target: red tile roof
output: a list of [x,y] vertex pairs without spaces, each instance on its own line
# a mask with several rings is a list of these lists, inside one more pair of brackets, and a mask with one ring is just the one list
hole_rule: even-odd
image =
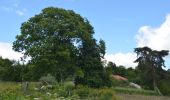
[[113,78],[117,80],[120,80],[127,81],[128,79],[119,75],[112,75]]

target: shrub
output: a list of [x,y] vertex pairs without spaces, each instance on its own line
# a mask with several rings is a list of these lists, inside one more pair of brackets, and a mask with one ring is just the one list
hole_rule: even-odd
[[120,80],[112,79],[112,86],[115,86],[113,87],[118,86],[125,87],[129,86],[129,82],[127,81]]
[[56,84],[54,88],[54,91],[52,92],[57,93],[55,94],[59,97],[69,97],[73,95],[74,95],[73,88],[74,90],[74,84],[67,82],[68,83],[60,84]]
[[48,76],[44,76],[40,78],[40,82],[41,82],[46,85],[47,85],[51,84],[49,85],[55,85],[57,81],[56,81],[55,77],[50,74],[46,75]]
[[87,98],[89,95],[91,91],[90,88],[86,87],[88,86],[78,85],[75,90],[75,93],[79,95],[78,96],[82,99]]
[[170,81],[166,80],[161,80],[158,85],[159,88],[162,94],[165,95],[170,96],[170,90],[169,85],[170,87]]

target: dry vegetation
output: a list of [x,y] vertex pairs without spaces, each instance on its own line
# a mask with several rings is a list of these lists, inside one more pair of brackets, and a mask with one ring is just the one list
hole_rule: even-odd
[[137,95],[123,94],[116,94],[116,95],[118,99],[119,100],[170,100],[170,97],[160,96],[156,96],[142,95]]

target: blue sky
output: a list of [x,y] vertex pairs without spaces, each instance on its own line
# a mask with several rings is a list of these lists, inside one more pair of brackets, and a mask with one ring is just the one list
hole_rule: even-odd
[[[165,45],[161,42],[163,44],[154,43],[161,46],[154,46],[153,42],[154,40],[150,38],[145,38],[151,34],[155,36],[155,40],[160,34],[160,32],[154,31],[160,29],[162,24],[168,22],[167,17],[170,13],[170,0],[112,0],[1,0],[0,3],[0,44],[2,45],[0,49],[6,46],[5,49],[10,48],[11,44],[15,39],[15,35],[20,34],[20,27],[22,23],[26,21],[31,17],[32,17],[36,14],[40,13],[42,9],[50,6],[57,7],[74,10],[75,12],[88,19],[94,28],[95,32],[95,38],[98,39],[102,38],[106,42],[107,50],[106,49],[107,54],[106,59],[110,60],[114,62],[120,62],[120,64],[128,65],[134,59],[133,48],[139,46],[143,46],[147,45],[156,49],[170,49],[170,48],[164,48]],[[165,41],[161,37],[160,41],[167,42],[169,41]],[[140,43],[145,40],[150,42]],[[170,34],[169,30],[166,30],[168,35]],[[137,39],[136,40],[135,36],[142,37]],[[6,57],[3,52],[1,55]],[[7,53],[8,50],[3,50]],[[9,50],[11,54],[13,52]],[[129,62],[128,59],[132,59]],[[135,66],[130,64],[129,66]],[[122,61],[122,59],[125,60],[126,61]]]

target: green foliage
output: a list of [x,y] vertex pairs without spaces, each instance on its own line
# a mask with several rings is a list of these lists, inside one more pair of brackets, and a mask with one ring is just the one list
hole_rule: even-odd
[[92,93],[91,89],[86,86],[80,85],[76,86],[76,88],[75,93],[78,94],[81,99],[87,98],[89,95],[91,91]]
[[113,92],[114,91],[108,88],[93,89],[93,88],[86,87],[79,85],[78,85],[75,90],[76,94],[78,94],[81,100],[82,99],[97,100],[116,100],[115,93]]
[[163,71],[162,67],[165,67],[164,62],[165,62],[163,58],[164,57],[168,55],[169,53],[169,51],[165,50],[158,51],[154,50],[150,49],[152,48],[146,47],[139,48],[141,47],[137,48],[135,48],[134,52],[137,53],[137,59],[134,61],[138,63],[138,69],[140,73],[139,76],[140,74],[141,79],[143,79],[143,83],[146,83],[147,82],[146,86],[149,86],[149,88],[154,89],[154,90],[159,92],[159,89],[157,87],[158,82],[161,78],[161,75]]
[[107,66],[105,67],[106,73],[108,73],[110,75],[115,74],[116,68],[116,64],[112,62],[108,62]]
[[40,82],[44,83],[42,84],[51,85],[55,85],[57,81],[56,81],[55,77],[50,74],[46,75],[48,76],[44,76],[40,78]]
[[[50,7],[42,10],[40,14],[34,16],[27,21],[22,24],[21,29],[21,34],[16,36],[16,41],[13,42],[13,48],[15,51],[22,52],[26,56],[31,57],[30,65],[34,66],[30,73],[35,76],[31,76],[36,80],[50,72],[54,76],[55,76],[58,82],[62,82],[69,77],[75,75],[76,78],[74,83],[79,84],[88,85],[92,87],[96,87],[109,86],[110,83],[102,65],[101,59],[105,54],[105,42],[102,40],[100,40],[98,45],[96,39],[93,38],[94,31],[88,20],[83,18],[78,14],[71,10],[67,10],[59,8]],[[30,74],[28,72],[28,77]]]
[[111,82],[109,78],[109,76],[105,71],[102,64],[101,59],[101,58],[98,46],[95,39],[91,39],[93,40],[89,40],[86,44],[84,41],[82,45],[85,45],[80,49],[82,49],[82,53],[79,59],[79,65],[84,73],[84,77],[80,78],[82,77],[76,77],[75,82],[76,86],[78,84],[87,85],[91,87],[99,88],[100,87],[107,86],[111,86]]
[[99,42],[99,49],[100,55],[103,59],[104,57],[104,56],[106,52],[105,53],[106,47],[104,40],[101,39]]
[[22,79],[22,72],[21,74],[23,67],[23,65],[22,65],[18,62],[7,59],[2,59],[4,58],[0,57],[0,80],[5,81],[11,81],[20,82]]
[[[20,90],[21,90],[18,86],[21,87],[20,84],[8,83],[10,84],[5,86],[9,88],[10,87],[16,91],[14,92],[10,92],[11,89],[6,90],[6,89],[3,91],[8,91],[8,93],[3,92],[0,97],[3,99],[8,100],[31,100],[37,98],[41,100],[59,99],[70,100],[83,100],[81,99],[90,100],[116,100],[115,94],[113,90],[108,88],[104,88],[96,89],[83,86],[80,86],[74,87],[74,84],[71,82],[67,82],[63,84],[56,84],[52,90],[46,90],[42,92],[43,91],[36,90],[34,89],[38,83],[29,83],[29,90],[30,90],[28,95],[24,95]],[[17,86],[18,87],[16,89],[15,86]],[[0,86],[2,85],[4,84],[0,84]]]
[[126,76],[128,79],[128,80],[132,82],[135,81],[138,76],[138,74],[137,70],[132,68],[128,68],[126,71]]
[[113,87],[118,86],[119,86],[120,82],[120,81],[113,79],[112,80],[112,85]]
[[84,75],[83,71],[79,68],[80,69],[77,69],[75,73],[75,77],[82,78],[84,77]]
[[[50,8],[47,8],[43,9],[41,13],[31,18],[26,22],[22,24],[21,29],[21,34],[16,37],[17,40],[13,42],[13,49],[16,51],[24,53],[24,55],[32,57],[31,62],[31,63],[38,67],[38,71],[36,67],[37,74],[43,75],[48,73],[52,73],[57,79],[57,81],[62,81],[70,75],[74,74],[74,68],[76,65],[75,59],[78,54],[78,49],[75,43],[79,43],[79,42],[84,40],[84,38],[88,38],[92,36],[88,29],[89,28],[91,27],[87,21],[83,19],[80,15],[70,10],[66,10],[58,8],[48,7]],[[81,35],[85,35],[87,37],[85,37]],[[39,69],[43,69],[39,71],[38,72]]]
[[170,87],[170,81],[168,80],[163,80],[159,81],[159,82],[158,86],[162,94],[165,95],[170,96],[170,90],[169,85]]
[[112,86],[114,87],[118,87],[116,86],[121,87],[128,87],[129,86],[129,82],[127,81],[120,80],[112,79]]
[[17,83],[5,82],[0,82],[0,100],[25,100],[25,98],[20,88],[21,88],[21,85]]
[[117,74],[123,76],[127,76],[126,69],[124,66],[117,66],[114,71],[114,74]]
[[[92,97],[95,97],[95,99],[92,100],[117,100],[114,94],[113,90],[107,88],[104,88],[99,90],[95,90],[95,92],[92,94]],[[96,95],[94,96],[94,95]],[[96,97],[95,96],[96,96]]]
[[116,64],[112,62],[108,62],[108,63],[105,69],[107,73],[111,74],[109,75],[114,74],[118,75],[128,78],[128,80],[133,81],[133,78],[134,80],[137,75],[137,71],[134,69],[130,67],[131,68],[127,68],[124,66],[116,66]]

